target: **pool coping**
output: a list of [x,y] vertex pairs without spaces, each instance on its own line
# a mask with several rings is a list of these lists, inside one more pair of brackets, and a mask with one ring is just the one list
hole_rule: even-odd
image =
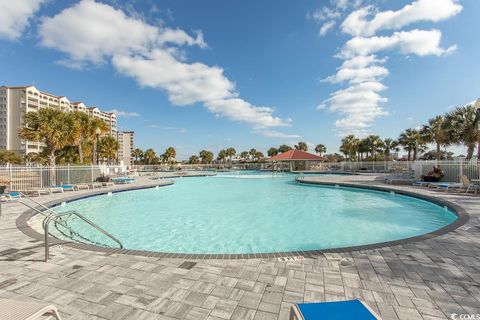
[[[50,245],[65,245],[73,248],[98,252],[102,252],[108,255],[117,253],[121,254],[162,258],[187,259],[201,260],[204,259],[245,259],[302,257],[307,258],[322,255],[326,253],[337,253],[358,251],[382,248],[414,242],[422,241],[443,235],[456,229],[463,225],[469,221],[469,214],[464,208],[447,200],[418,193],[389,187],[375,186],[370,185],[339,182],[331,182],[307,180],[296,178],[295,181],[300,184],[346,187],[350,188],[363,189],[385,192],[395,192],[396,194],[403,195],[431,202],[438,205],[445,207],[458,217],[454,222],[439,229],[425,234],[402,239],[370,244],[338,248],[298,251],[262,253],[232,254],[225,253],[213,254],[175,253],[131,249],[109,248],[94,245],[62,240],[49,236]],[[91,193],[54,200],[44,204],[46,207],[51,208],[58,206],[65,202],[70,202],[111,193],[117,193],[168,186],[174,184],[174,180],[161,185],[135,186],[125,188],[117,190],[100,190]],[[29,209],[19,216],[16,220],[16,225],[18,229],[28,236],[38,240],[44,240],[44,235],[31,228],[28,224],[29,219],[38,214],[34,209]]]

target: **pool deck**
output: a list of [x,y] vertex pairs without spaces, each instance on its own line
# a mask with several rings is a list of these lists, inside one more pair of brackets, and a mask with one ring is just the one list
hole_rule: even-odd
[[[457,229],[433,238],[367,250],[320,254],[313,257],[289,261],[273,258],[261,259],[209,260],[177,259],[98,252],[58,245],[51,247],[51,260],[43,263],[44,251],[43,242],[30,237],[17,228],[16,220],[28,209],[19,203],[3,203],[0,221],[0,298],[50,302],[58,307],[64,319],[212,319],[288,319],[290,305],[294,302],[336,300],[361,298],[385,319],[416,320],[451,319],[451,314],[480,314],[480,196],[466,196],[383,184],[377,176],[355,176],[305,176],[305,180],[316,182],[387,187],[399,191],[410,191],[446,200],[463,208],[470,216],[469,222]],[[117,191],[131,187],[154,186],[169,181],[140,178],[134,184],[111,187],[108,191]],[[71,196],[71,192],[35,198],[42,203],[61,201]],[[103,190],[97,189],[74,192],[86,196]]]

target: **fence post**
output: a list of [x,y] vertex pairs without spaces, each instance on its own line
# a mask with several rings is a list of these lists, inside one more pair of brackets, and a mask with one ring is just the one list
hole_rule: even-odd
[[67,164],[67,184],[70,184],[70,164]]
[[41,164],[38,169],[38,170],[40,177],[40,187],[43,187],[43,168]]
[[93,166],[93,162],[91,165],[91,182],[93,182],[93,175],[94,177],[93,169],[94,171]]

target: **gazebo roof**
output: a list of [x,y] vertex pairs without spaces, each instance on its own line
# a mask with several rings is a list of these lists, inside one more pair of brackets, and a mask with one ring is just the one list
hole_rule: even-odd
[[313,154],[296,149],[293,149],[286,152],[277,155],[267,159],[267,161],[301,161],[305,160],[322,161],[326,161],[326,158]]

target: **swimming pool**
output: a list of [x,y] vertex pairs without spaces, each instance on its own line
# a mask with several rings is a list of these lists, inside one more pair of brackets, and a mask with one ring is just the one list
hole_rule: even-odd
[[[127,249],[180,253],[227,253],[231,254],[284,252],[351,247],[408,238],[437,230],[455,221],[457,217],[454,213],[434,203],[407,196],[363,189],[305,185],[294,182],[294,176],[286,174],[273,176],[268,173],[240,174],[224,173],[214,177],[177,178],[174,185],[157,189],[145,189],[98,196],[72,202],[55,210],[60,211],[77,210],[119,239]],[[105,241],[100,234],[76,221],[71,221],[70,225],[80,233],[100,242]]]

